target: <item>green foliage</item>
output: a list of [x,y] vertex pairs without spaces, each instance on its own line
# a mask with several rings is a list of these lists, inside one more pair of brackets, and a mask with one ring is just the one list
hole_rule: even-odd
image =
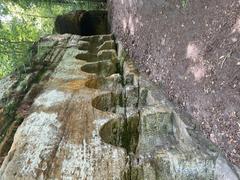
[[54,25],[54,21],[56,16],[73,10],[82,9],[88,10],[91,9],[96,9],[100,7],[101,3],[90,2],[86,1],[78,1],[74,0],[70,1],[62,0],[16,0],[11,1],[7,0],[2,0],[0,3],[0,78],[12,72],[13,70],[17,72],[20,67],[30,60],[29,54],[29,49],[34,41],[37,41],[40,37],[48,34],[52,34],[53,29]]
[[182,7],[185,8],[187,7],[188,1],[189,0],[180,0],[181,4]]

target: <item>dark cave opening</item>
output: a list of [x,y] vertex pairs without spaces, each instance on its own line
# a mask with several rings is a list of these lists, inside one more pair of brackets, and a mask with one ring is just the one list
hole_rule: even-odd
[[79,11],[74,11],[66,14],[57,16],[56,20],[55,21],[55,29],[54,27],[55,32],[62,34],[67,33],[80,35],[84,36],[97,35],[104,34],[108,34],[110,33],[110,29],[108,21],[108,15],[107,11],[101,10],[95,10],[89,11],[77,10]]

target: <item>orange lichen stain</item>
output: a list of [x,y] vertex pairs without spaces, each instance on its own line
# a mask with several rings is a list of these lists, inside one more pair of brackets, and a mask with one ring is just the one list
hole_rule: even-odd
[[61,84],[60,87],[61,89],[71,91],[76,91],[82,89],[84,87],[85,87],[86,80],[72,80]]
[[71,144],[82,144],[84,140],[85,142],[90,143],[93,133],[94,128],[95,130],[95,124],[92,122],[95,120],[95,116],[92,109],[91,102],[88,100],[78,99],[78,101],[71,101],[68,105],[68,110],[64,115],[64,117],[62,117],[65,122],[64,129],[65,127],[65,133],[67,134],[67,138],[66,136],[68,142],[71,142]]
[[99,85],[100,87],[99,83],[101,83],[101,80],[93,79],[91,79],[87,81],[85,85],[86,87],[91,88],[97,89],[98,87]]

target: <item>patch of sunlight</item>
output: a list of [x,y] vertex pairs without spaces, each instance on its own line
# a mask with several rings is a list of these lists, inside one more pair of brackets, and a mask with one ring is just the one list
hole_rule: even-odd
[[6,23],[10,23],[8,22],[12,21],[13,17],[10,15],[0,15],[0,21]]

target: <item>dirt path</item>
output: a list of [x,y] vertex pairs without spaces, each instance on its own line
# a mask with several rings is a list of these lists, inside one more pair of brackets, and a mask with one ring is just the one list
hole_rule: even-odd
[[117,37],[125,44],[125,47],[133,58],[140,71],[148,75],[151,80],[159,84],[164,90],[169,99],[172,101],[181,112],[187,112],[200,127],[202,131],[209,139],[220,147],[224,151],[226,156],[234,163],[240,166],[240,2],[237,0],[221,0],[197,1],[189,0],[186,5],[182,2],[177,0],[134,0],[130,1],[110,0],[109,5],[111,10],[112,24],[112,28]]

